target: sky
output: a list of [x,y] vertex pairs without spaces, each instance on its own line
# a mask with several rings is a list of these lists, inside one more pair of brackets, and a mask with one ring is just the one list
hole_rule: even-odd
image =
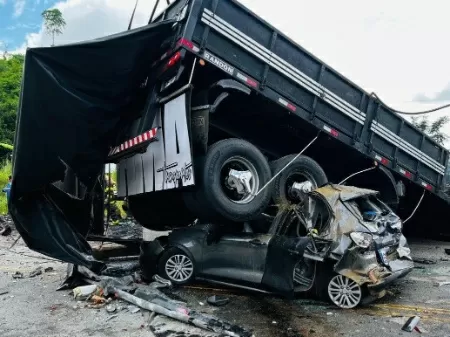
[[[450,2],[443,0],[418,1],[394,0],[363,1],[359,0],[296,0],[294,5],[292,0],[239,0],[245,5],[345,76],[369,92],[374,92],[392,108],[403,111],[420,111],[450,102],[450,48],[448,44]],[[44,33],[40,14],[44,9],[56,7],[61,10],[67,23],[64,34],[56,38],[56,44],[70,43],[112,34],[126,29],[134,4],[134,0],[0,0],[0,41],[6,42],[9,52],[23,52],[27,47],[50,46],[51,38]],[[133,27],[145,25],[155,0],[140,0]],[[431,115],[432,119],[445,115],[450,115],[450,109]],[[444,131],[450,135],[450,123]]]

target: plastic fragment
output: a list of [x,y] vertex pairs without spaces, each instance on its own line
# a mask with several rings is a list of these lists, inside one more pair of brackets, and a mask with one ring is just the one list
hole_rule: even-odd
[[207,302],[211,305],[218,306],[222,306],[228,304],[230,300],[226,297],[217,295],[213,295],[213,296],[208,297]]
[[23,273],[17,271],[11,276],[15,279],[22,279],[24,277]]
[[43,271],[43,268],[42,267],[38,267],[29,274],[29,277],[32,278],[36,276],[41,275]]
[[416,327],[420,321],[420,317],[418,316],[414,316],[409,318],[402,328],[402,330],[408,332],[412,332]]
[[85,285],[87,286],[82,286],[74,288],[73,291],[74,298],[79,299],[86,299],[91,295],[97,290],[97,286],[95,285]]

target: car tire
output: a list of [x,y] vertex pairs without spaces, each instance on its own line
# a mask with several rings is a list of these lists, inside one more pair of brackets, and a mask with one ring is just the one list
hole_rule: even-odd
[[[158,263],[158,272],[160,276],[171,281],[174,285],[184,285],[189,283],[194,280],[196,268],[195,263],[191,257],[180,249],[176,247],[171,247],[162,254],[161,258]],[[177,267],[181,267],[182,268],[177,271]]]
[[[342,309],[351,309],[359,306],[362,302],[366,295],[366,290],[362,287],[352,280],[333,271],[331,263],[322,264],[317,270],[316,281],[314,287],[317,297],[325,302],[332,303]],[[343,286],[347,280],[348,283],[345,289],[357,290],[357,294],[352,294],[355,296],[346,303],[342,302],[342,299],[348,295],[343,294],[339,297],[336,297],[338,291],[340,291],[341,281]]]
[[[302,182],[307,180],[311,181],[316,188],[324,185],[328,183],[328,179],[323,169],[316,161],[309,157],[305,156],[300,156],[292,163],[279,175],[275,178],[272,184],[272,198],[275,204],[287,204],[292,202],[288,189],[293,182]],[[272,174],[274,176],[287,165],[290,161],[294,159],[296,155],[288,155],[270,163]],[[297,181],[298,179],[302,181]]]
[[162,191],[134,196],[130,196],[128,202],[129,211],[137,222],[145,228],[156,231],[166,231],[178,227],[184,227],[189,225],[195,220],[195,216],[189,211],[185,205],[180,192],[178,191]]
[[[203,220],[217,220],[221,218],[238,222],[249,221],[259,216],[269,204],[271,196],[270,186],[261,192],[258,196],[253,196],[271,179],[271,172],[267,161],[263,154],[252,144],[240,139],[225,139],[210,146],[204,158],[199,159],[196,168],[196,191],[186,192],[185,199],[186,205]],[[251,192],[241,198],[233,189],[226,185],[226,174],[229,169],[252,172],[253,178],[250,182]]]

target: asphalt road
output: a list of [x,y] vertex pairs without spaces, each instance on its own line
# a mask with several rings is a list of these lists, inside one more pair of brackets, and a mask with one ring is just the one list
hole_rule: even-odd
[[[286,300],[270,296],[202,285],[178,289],[172,292],[171,296],[186,301],[190,307],[227,320],[253,330],[255,336],[280,337],[387,336],[412,336],[418,332],[409,333],[401,331],[402,324],[411,316],[418,315],[422,318],[419,326],[424,336],[450,337],[450,285],[436,286],[437,282],[450,281],[450,256],[444,254],[444,248],[450,248],[450,243],[416,241],[410,244],[414,258],[434,259],[435,264],[417,264],[418,268],[390,289],[388,296],[371,305],[353,310],[339,310],[328,304],[309,299]],[[55,291],[65,276],[66,265],[44,257],[28,250],[20,240],[12,250],[8,250],[17,234],[9,237],[0,237],[0,304],[0,337],[19,337],[26,336],[41,337],[106,336],[110,337],[137,336],[178,337],[213,336],[215,335],[160,316],[153,317],[147,312],[131,313],[124,302],[120,311],[110,315],[104,308],[98,309],[87,308],[85,303],[75,301],[69,291]],[[219,293],[230,298],[230,304],[220,308],[212,307],[206,303],[207,296]],[[32,279],[27,275],[38,266],[54,268]],[[24,279],[13,279],[12,275],[18,270],[24,274]]]

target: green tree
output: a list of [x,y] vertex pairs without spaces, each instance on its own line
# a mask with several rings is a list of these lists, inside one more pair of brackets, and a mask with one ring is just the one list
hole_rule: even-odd
[[443,133],[442,129],[450,120],[450,116],[442,116],[432,122],[426,117],[412,117],[412,122],[416,127],[422,131],[427,134],[439,144],[444,145],[444,143],[447,138],[447,136]]
[[4,59],[0,59],[0,143],[13,144],[16,121],[16,117],[20,93],[24,59],[24,55],[12,55]]
[[66,23],[60,10],[58,9],[47,9],[49,10],[44,10],[41,14],[44,20],[44,24],[45,26],[46,32],[52,36],[52,46],[54,46],[55,42],[55,35],[59,35],[62,34],[62,31],[66,25]]

